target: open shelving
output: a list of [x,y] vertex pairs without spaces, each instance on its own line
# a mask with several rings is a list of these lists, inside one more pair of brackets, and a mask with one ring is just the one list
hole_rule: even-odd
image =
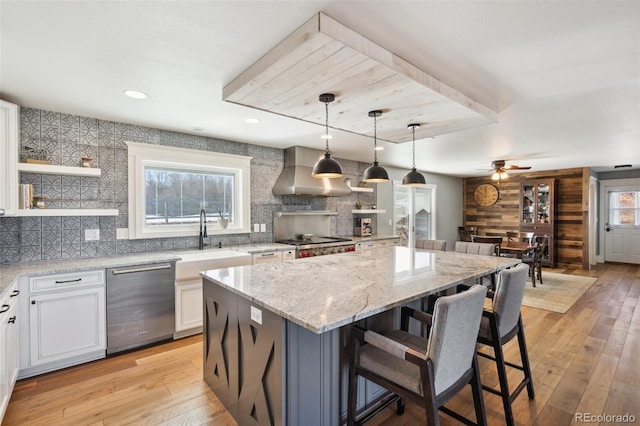
[[33,208],[35,209],[17,209],[17,216],[28,217],[53,216],[119,216],[119,209],[47,209],[49,208],[41,209]]
[[17,168],[18,172],[35,173],[54,175],[83,176],[88,176],[97,177],[101,176],[101,168],[76,167],[55,165],[28,163],[18,163]]
[[[78,176],[85,177],[101,177],[101,169],[97,168],[79,167],[31,163],[19,163],[17,165],[17,171],[25,173],[34,173],[52,175]],[[16,215],[21,217],[68,216],[119,216],[119,209],[96,209],[86,208],[52,209],[46,208],[42,209],[34,208],[32,209],[17,209]]]

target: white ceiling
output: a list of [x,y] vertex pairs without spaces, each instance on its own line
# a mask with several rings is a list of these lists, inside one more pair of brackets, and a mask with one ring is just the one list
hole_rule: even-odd
[[[499,112],[499,123],[416,142],[417,164],[419,170],[462,176],[482,175],[493,159],[507,159],[509,163],[532,166],[532,171],[588,166],[600,171],[612,170],[615,164],[630,164],[640,169],[640,1],[333,1],[57,2],[0,1],[0,97],[20,105],[281,148],[298,145],[322,149],[319,126],[222,101],[222,88],[319,10],[468,96]],[[344,132],[336,134],[329,144],[336,157],[368,162],[372,160],[372,139]],[[380,164],[408,168],[411,162],[411,144],[380,143],[386,147],[379,155]],[[146,100],[133,100],[122,95],[124,89],[136,89],[150,95]],[[263,121],[251,126],[243,121],[252,116]],[[206,129],[198,134],[191,129],[198,127]]]

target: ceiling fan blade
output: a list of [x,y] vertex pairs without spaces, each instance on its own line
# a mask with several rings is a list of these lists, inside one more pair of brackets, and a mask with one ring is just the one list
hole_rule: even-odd
[[524,167],[513,165],[509,165],[504,167],[507,170],[528,170],[532,168],[529,166],[524,166]]

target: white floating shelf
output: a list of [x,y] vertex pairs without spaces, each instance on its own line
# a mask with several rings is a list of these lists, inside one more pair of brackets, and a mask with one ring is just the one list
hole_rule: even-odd
[[77,176],[90,176],[97,177],[101,176],[101,169],[97,168],[73,167],[68,166],[50,165],[30,163],[18,163],[17,167],[19,172],[39,173],[43,174]]
[[349,186],[349,187],[352,191],[353,192],[367,192],[371,193],[373,192],[373,188],[367,187],[353,187]]
[[316,210],[299,210],[297,211],[289,211],[275,212],[275,217],[290,216],[336,216],[338,211]]
[[17,209],[17,216],[29,217],[58,216],[119,216],[119,209],[46,209]]
[[386,209],[353,209],[352,212],[354,214],[382,214],[386,213]]

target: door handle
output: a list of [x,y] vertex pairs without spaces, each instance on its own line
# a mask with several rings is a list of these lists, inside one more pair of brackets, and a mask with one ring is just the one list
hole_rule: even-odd
[[607,226],[605,229],[606,232],[610,232],[612,229],[611,227]]

